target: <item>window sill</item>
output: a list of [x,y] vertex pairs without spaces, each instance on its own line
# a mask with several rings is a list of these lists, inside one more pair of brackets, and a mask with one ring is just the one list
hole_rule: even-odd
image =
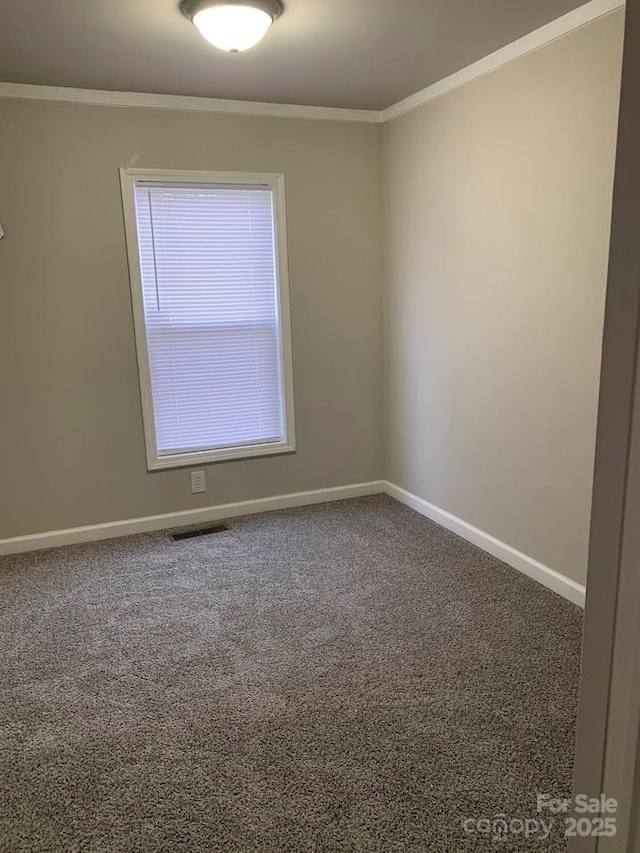
[[148,460],[148,471],[157,471],[175,468],[185,468],[197,465],[236,460],[250,459],[265,456],[290,454],[296,451],[295,443],[280,442],[278,443],[248,446],[216,451],[205,451],[189,453],[182,453],[160,457],[156,456]]

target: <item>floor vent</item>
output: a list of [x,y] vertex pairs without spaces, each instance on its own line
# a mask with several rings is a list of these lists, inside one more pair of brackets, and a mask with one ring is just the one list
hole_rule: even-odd
[[229,530],[228,526],[224,524],[216,525],[187,531],[183,531],[178,533],[172,534],[170,538],[174,541],[180,541],[222,532]]

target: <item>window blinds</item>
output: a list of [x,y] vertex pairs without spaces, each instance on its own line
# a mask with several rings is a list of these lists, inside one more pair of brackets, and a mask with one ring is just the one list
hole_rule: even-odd
[[135,198],[147,344],[158,457],[163,456],[281,442],[285,433],[276,265],[273,192],[269,187],[160,186],[136,183]]

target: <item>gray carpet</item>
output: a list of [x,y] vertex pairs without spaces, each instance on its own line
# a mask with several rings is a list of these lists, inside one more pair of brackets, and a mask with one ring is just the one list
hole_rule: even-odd
[[374,497],[231,520],[229,533],[172,544],[163,532],[0,559],[1,851],[359,851],[564,850],[559,829],[544,844],[513,836],[501,843],[462,831],[463,818],[535,816],[536,792],[569,795],[581,641],[581,611],[542,587],[386,497]]

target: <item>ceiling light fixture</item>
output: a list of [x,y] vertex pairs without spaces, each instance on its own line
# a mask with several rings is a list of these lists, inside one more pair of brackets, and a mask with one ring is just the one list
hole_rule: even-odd
[[205,39],[219,49],[235,53],[251,48],[261,40],[271,25],[283,12],[284,8],[280,0],[182,0],[180,7],[183,14],[192,21]]

